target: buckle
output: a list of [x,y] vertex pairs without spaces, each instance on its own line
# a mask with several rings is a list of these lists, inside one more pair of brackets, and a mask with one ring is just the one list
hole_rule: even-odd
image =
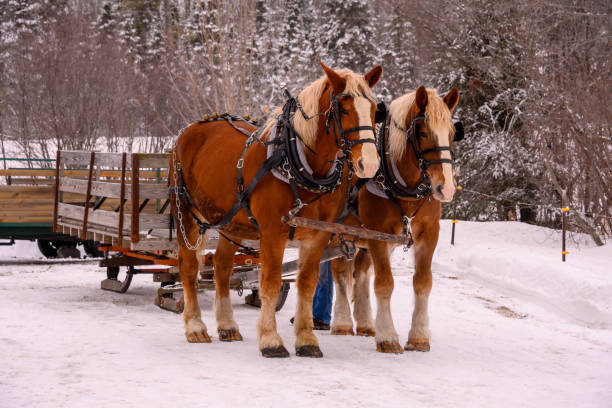
[[243,158],[240,158],[237,163],[237,167],[238,169],[242,169],[243,168],[244,160]]
[[289,211],[289,215],[292,217],[296,215],[305,205],[301,200],[300,198],[297,198],[295,204],[294,208]]

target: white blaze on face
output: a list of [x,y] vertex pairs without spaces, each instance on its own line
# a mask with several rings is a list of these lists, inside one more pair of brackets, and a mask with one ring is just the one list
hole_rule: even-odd
[[[378,169],[379,165],[379,161],[375,143],[363,143],[361,145],[363,173],[360,177],[373,177]],[[354,97],[354,106],[359,119],[359,126],[368,126],[373,127],[373,124],[371,120],[371,101],[364,97]],[[359,139],[374,139],[374,133],[369,130],[361,130],[359,133]]]
[[[456,188],[452,168],[452,164],[448,163],[442,163],[444,183],[442,190],[443,197],[443,201],[447,202],[452,200]],[[450,136],[448,130],[440,130],[434,132],[436,139],[436,143],[438,147],[450,147]],[[440,152],[440,159],[452,159],[451,152],[446,150]]]

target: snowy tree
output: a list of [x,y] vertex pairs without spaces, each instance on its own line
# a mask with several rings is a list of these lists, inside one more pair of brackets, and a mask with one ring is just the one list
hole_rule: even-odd
[[337,68],[348,68],[358,72],[364,72],[372,67],[378,60],[377,51],[374,45],[374,28],[370,10],[365,0],[325,0],[322,7],[318,28],[318,46],[319,58],[328,65]]
[[421,84],[416,84],[416,68],[419,64],[418,51],[413,24],[409,18],[412,6],[403,0],[390,0],[387,7],[383,8],[380,12],[372,16],[376,26],[382,29],[375,31],[376,47],[383,69],[383,75],[380,83],[375,87],[375,92],[388,102],[397,97],[414,90]]

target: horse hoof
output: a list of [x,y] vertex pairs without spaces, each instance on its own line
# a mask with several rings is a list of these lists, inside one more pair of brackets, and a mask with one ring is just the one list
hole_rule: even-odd
[[352,327],[333,327],[331,330],[331,335],[348,335],[353,336],[354,332]]
[[323,357],[323,354],[319,347],[315,345],[303,345],[305,346],[296,347],[296,355],[300,357],[306,357],[319,358]]
[[280,346],[274,347],[267,347],[261,350],[262,356],[266,357],[267,358],[284,358],[289,357],[289,353],[285,347],[281,345]]
[[403,353],[403,349],[399,343],[397,342],[390,342],[384,341],[386,342],[377,343],[377,351],[382,353],[386,353],[399,354]]
[[228,342],[235,341],[242,341],[243,339],[238,329],[220,329],[218,330],[219,336],[219,340],[222,341]]
[[207,333],[207,332],[203,330],[201,331],[197,331],[186,334],[187,341],[190,343],[211,343],[212,341],[210,337]]
[[375,330],[372,328],[359,328],[359,327],[356,329],[358,337],[359,336],[374,337],[375,335]]
[[430,350],[430,346],[428,341],[408,341],[404,347],[405,351],[412,351],[429,352]]

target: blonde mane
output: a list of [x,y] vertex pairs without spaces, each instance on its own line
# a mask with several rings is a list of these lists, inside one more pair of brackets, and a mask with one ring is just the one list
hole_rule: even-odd
[[[299,93],[298,100],[307,116],[313,118],[307,121],[299,111],[293,116],[292,123],[294,128],[302,138],[306,145],[313,147],[317,136],[318,122],[318,118],[312,116],[319,114],[319,101],[324,91],[327,82],[327,78],[324,74]],[[346,80],[346,86],[342,93],[346,93],[355,96],[364,96],[371,100],[375,103],[375,99],[372,94],[370,88],[363,75],[359,75],[348,69],[342,69],[334,71]],[[266,140],[272,128],[276,123],[276,117],[281,113],[281,108],[276,108],[273,112],[273,117],[268,119],[262,132],[262,139]]]
[[[391,102],[390,109],[390,113],[391,121],[389,127],[389,150],[391,154],[391,158],[396,161],[401,159],[406,150],[406,138],[404,126],[406,122],[406,118],[415,101],[416,91],[404,95]],[[437,93],[436,89],[427,89],[428,99],[425,115],[426,123],[431,130],[438,138],[442,135],[449,135],[449,141],[453,136],[455,130],[452,121],[452,115],[447,105]]]

